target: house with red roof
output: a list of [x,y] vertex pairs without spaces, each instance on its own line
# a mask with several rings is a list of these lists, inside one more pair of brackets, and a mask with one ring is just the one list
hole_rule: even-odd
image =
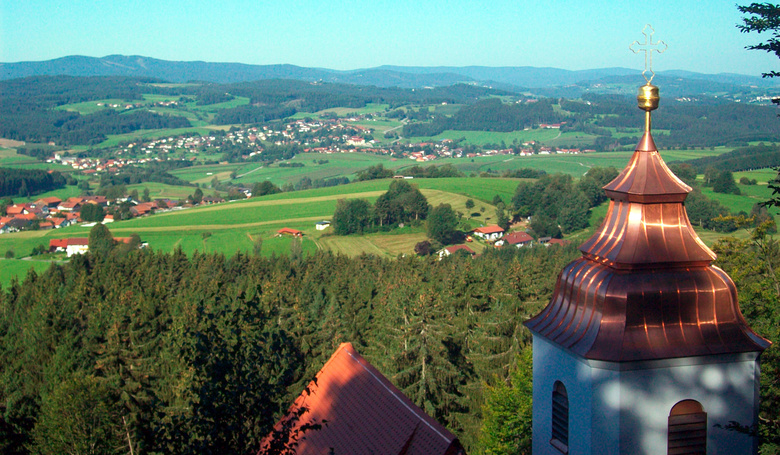
[[545,244],[545,246],[556,245],[565,246],[570,244],[571,242],[568,240],[559,239],[555,238],[550,238]]
[[458,245],[449,246],[438,251],[439,258],[440,260],[455,253],[460,252],[467,254],[473,257],[477,254],[467,246],[462,244]]
[[515,232],[511,232],[495,243],[496,246],[502,246],[506,244],[517,247],[518,248],[533,244],[534,238],[527,233],[522,231],[517,231]]
[[145,203],[140,203],[130,208],[131,213],[135,216],[142,216],[153,213],[154,210],[158,208],[155,202],[143,202]]
[[6,208],[6,214],[10,216],[26,214],[31,213],[32,208],[31,204],[15,204]]
[[279,230],[278,229],[277,233],[279,236],[286,235],[291,235],[295,237],[302,237],[304,233],[301,231],[295,229],[287,228],[283,228]]
[[500,238],[504,235],[504,229],[497,225],[491,225],[478,228],[473,230],[474,235],[479,237],[485,240],[496,240]]
[[66,212],[79,212],[81,208],[82,204],[81,202],[77,202],[69,200],[58,205],[57,208],[59,211]]
[[59,228],[66,227],[72,224],[72,221],[71,221],[66,218],[54,217],[48,218],[48,220],[53,224],[54,228]]
[[56,208],[63,201],[59,198],[55,197],[45,197],[47,198],[42,198],[35,201],[34,204],[35,206],[39,207]]
[[[308,386],[294,402],[287,414],[261,444],[261,453],[271,445],[287,423],[292,425],[291,436],[304,424],[328,422],[318,429],[307,430],[296,440],[285,441],[283,445],[299,454],[362,454],[433,455],[465,455],[465,451],[457,438],[443,426],[418,407],[373,366],[358,354],[350,343],[342,343]],[[296,422],[292,417],[300,412],[301,416]]]
[[68,258],[75,254],[85,254],[88,250],[88,238],[63,238],[61,239],[50,239],[49,248],[49,252],[57,252],[66,251]]

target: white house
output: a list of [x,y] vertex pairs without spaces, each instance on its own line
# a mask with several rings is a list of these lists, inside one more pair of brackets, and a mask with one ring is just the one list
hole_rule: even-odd
[[504,235],[504,229],[503,229],[497,225],[491,225],[489,226],[481,227],[473,230],[474,235],[486,240],[496,240],[500,238]]

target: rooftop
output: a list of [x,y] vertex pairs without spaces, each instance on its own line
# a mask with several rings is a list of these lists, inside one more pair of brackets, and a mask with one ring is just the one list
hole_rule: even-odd
[[[367,361],[360,356],[350,343],[342,343],[303,393],[296,400],[290,410],[290,414],[303,407],[308,409],[297,424],[328,421],[321,429],[306,431],[296,447],[296,454],[327,454],[331,448],[338,454],[366,454],[373,453],[407,455],[445,455],[466,454],[456,437],[418,407]],[[267,438],[262,445],[269,443]]]

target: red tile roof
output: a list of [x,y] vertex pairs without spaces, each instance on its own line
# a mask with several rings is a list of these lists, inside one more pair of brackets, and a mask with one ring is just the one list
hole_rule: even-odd
[[88,245],[88,238],[62,238],[58,239],[50,239],[50,245],[49,243],[50,248],[65,248],[68,246],[84,245]]
[[469,254],[477,254],[471,249],[465,245],[453,245],[455,246],[450,246],[445,248],[448,253],[452,254],[458,251],[463,251]]
[[490,225],[492,226],[487,226],[474,229],[474,232],[485,234],[497,233],[504,232],[504,229],[497,225]]
[[55,206],[61,203],[63,201],[59,198],[55,197],[46,197],[35,201],[35,205],[55,205]]
[[[335,454],[360,454],[447,455],[466,454],[456,437],[413,403],[384,376],[356,352],[350,343],[342,343],[307,388],[296,400],[289,412],[293,412],[304,405],[308,410],[300,419],[299,423],[328,421],[321,429],[307,431],[297,443],[296,454],[327,454],[332,447]],[[268,443],[267,438],[262,446]]]
[[504,237],[504,239],[509,245],[514,245],[531,242],[535,239],[526,232],[518,231],[517,232],[513,232]]
[[289,234],[295,236],[302,236],[304,232],[290,228],[283,228],[277,231],[277,233],[281,235],[284,234]]

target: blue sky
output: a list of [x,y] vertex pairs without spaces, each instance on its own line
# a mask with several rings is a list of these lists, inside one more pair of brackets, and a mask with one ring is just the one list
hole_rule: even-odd
[[345,70],[387,65],[420,66],[519,66],[552,67],[574,70],[612,67],[643,68],[644,60],[627,49],[631,41],[644,39],[641,30],[647,22],[656,29],[655,38],[667,42],[669,49],[653,60],[656,71],[678,69],[709,73],[727,72],[758,75],[769,70],[780,70],[780,60],[767,53],[743,49],[746,45],[759,42],[760,36],[739,33],[735,26],[742,18],[733,1],[633,1],[495,0],[487,1],[443,0],[283,0],[226,1],[181,0],[0,0],[0,62],[37,61],[72,55],[100,57],[112,54],[139,55],[168,60],[193,60],[255,64],[289,64]]

